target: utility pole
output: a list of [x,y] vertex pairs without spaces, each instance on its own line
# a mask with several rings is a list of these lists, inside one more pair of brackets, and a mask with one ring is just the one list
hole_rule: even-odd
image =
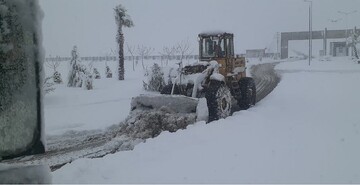
[[312,1],[308,0],[304,0],[304,2],[308,2],[310,3],[309,6],[309,65],[310,67],[312,56]]
[[279,59],[280,58],[279,55],[280,57],[279,49],[280,35],[279,31],[278,33],[277,31],[276,37],[277,47],[276,58]]

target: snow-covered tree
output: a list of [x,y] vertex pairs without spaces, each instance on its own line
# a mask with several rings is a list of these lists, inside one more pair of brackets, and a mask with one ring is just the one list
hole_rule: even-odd
[[160,92],[163,88],[165,85],[164,74],[161,69],[159,65],[156,63],[151,67],[151,71],[146,71],[149,73],[145,73],[145,77],[146,75],[148,79],[148,83],[144,82],[143,83],[145,90],[153,91],[157,91]]
[[127,10],[121,5],[119,5],[114,9],[115,13],[115,18],[117,26],[117,35],[116,40],[118,44],[119,48],[119,53],[118,51],[119,57],[118,75],[118,79],[120,80],[124,80],[125,73],[124,62],[124,39],[122,27],[127,27],[129,28],[134,26],[133,22],[130,17],[127,13]]
[[180,57],[180,62],[182,62],[182,61],[188,54],[189,56],[191,52],[190,48],[190,44],[188,40],[184,40],[182,41],[175,46],[175,53],[179,55]]
[[93,82],[91,73],[87,68],[86,66],[81,64],[80,58],[78,54],[77,48],[75,45],[71,53],[72,57],[71,61],[70,62],[70,70],[68,80],[68,87],[83,87],[88,90],[92,89],[93,87],[92,82]]
[[70,70],[68,79],[68,83],[67,86],[70,87],[81,87],[82,85],[82,83],[80,71],[80,60],[78,55],[77,46],[74,46],[72,51],[71,52],[72,60],[71,58],[70,65]]
[[131,56],[132,61],[133,71],[135,71],[135,58],[134,53],[135,55],[135,48],[136,50],[135,46],[130,46],[128,43],[126,44],[128,52]]

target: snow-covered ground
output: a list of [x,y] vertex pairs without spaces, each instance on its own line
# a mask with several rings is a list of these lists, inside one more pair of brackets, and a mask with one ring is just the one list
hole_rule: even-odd
[[[237,112],[232,116],[209,124],[199,122],[175,133],[162,132],[158,137],[137,145],[134,150],[116,153],[97,159],[79,159],[52,173],[54,183],[360,183],[360,148],[360,115],[357,111],[360,104],[359,94],[360,66],[343,58],[338,58],[331,61],[313,61],[310,67],[306,61],[286,62],[279,64],[276,68],[280,72],[282,79],[277,88],[268,96],[249,110]],[[131,96],[141,93],[141,78],[128,70],[129,77],[123,82],[105,79],[92,91],[76,89],[58,88],[54,94],[48,95],[45,99],[45,115],[48,133],[55,133],[62,131],[60,122],[66,120],[63,128],[70,129],[77,127],[82,129],[99,128],[119,122],[126,116],[129,110]],[[71,110],[79,111],[72,115]],[[89,115],[93,110],[95,115]]]
[[[71,130],[81,131],[84,130],[103,129],[115,124],[118,124],[126,118],[130,110],[130,106],[131,98],[142,93],[150,93],[143,90],[144,71],[140,61],[133,72],[131,61],[125,61],[126,75],[126,81],[117,81],[117,61],[97,61],[92,64],[101,73],[101,79],[94,79],[94,89],[89,91],[81,88],[71,88],[67,87],[67,82],[69,67],[69,62],[60,62],[58,70],[61,74],[64,83],[59,85],[55,85],[55,91],[45,95],[44,106],[46,135],[62,134]],[[113,78],[105,78],[105,67],[107,63],[113,72]],[[54,71],[45,64],[45,76],[51,76]],[[160,63],[159,61],[148,60],[144,61],[146,67],[150,68],[154,62]],[[175,61],[171,61],[169,66],[176,66]],[[83,61],[83,64],[87,66],[90,62]]]
[[[53,92],[45,96],[45,110],[46,134],[50,135],[55,134],[60,134],[69,130],[79,130],[100,129],[118,123],[126,117],[129,111],[129,106],[123,106],[124,104],[129,105],[132,96],[141,93],[142,89],[142,79],[136,76],[140,72],[127,71],[127,77],[126,81],[118,81],[113,73],[114,78],[105,78],[105,62],[97,62],[94,64],[101,74],[102,79],[94,79],[94,89],[89,91],[81,88],[68,88],[66,85],[68,69],[67,64],[68,63],[62,62],[59,70],[62,75],[64,84],[56,85],[56,90]],[[108,62],[115,74],[116,68],[116,62]]]

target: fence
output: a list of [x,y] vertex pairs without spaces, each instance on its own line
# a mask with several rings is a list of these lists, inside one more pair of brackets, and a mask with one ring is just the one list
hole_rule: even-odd
[[[81,57],[79,58],[83,61],[115,61],[119,58],[115,56],[93,56],[91,57]],[[147,60],[180,60],[181,56],[179,55],[173,55],[173,56],[166,57],[168,56],[144,56],[144,59]],[[49,57],[45,58],[45,60],[46,62],[51,61],[70,61],[71,59],[71,57],[62,57],[59,56],[55,57]],[[137,60],[137,61],[141,60],[141,56],[125,56],[124,59],[127,60]],[[187,55],[183,57],[185,58],[184,59],[188,60],[190,59],[194,59],[196,60],[200,57],[197,55]]]

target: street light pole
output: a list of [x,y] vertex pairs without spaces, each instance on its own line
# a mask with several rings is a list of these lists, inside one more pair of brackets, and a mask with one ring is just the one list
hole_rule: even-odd
[[312,56],[312,1],[308,0],[304,0],[304,2],[308,2],[310,3],[309,6],[309,65],[310,67]]

